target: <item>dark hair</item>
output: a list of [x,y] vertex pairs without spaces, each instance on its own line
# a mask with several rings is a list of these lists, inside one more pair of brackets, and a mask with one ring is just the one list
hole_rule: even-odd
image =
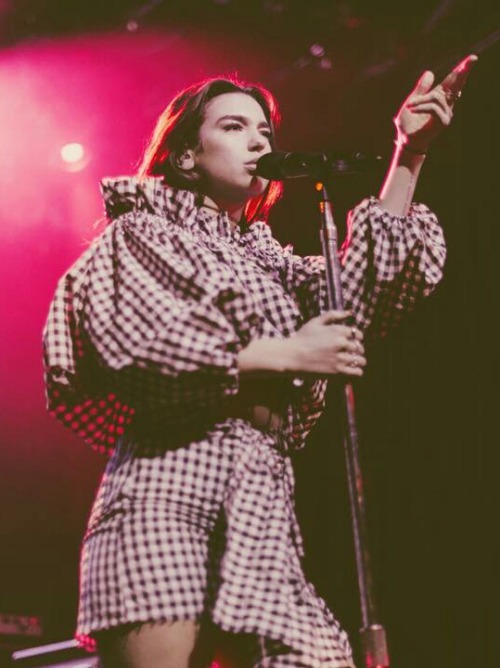
[[[160,116],[152,136],[146,148],[138,172],[139,179],[149,175],[162,175],[166,184],[181,189],[196,190],[198,178],[189,177],[178,167],[177,160],[185,149],[197,147],[199,140],[199,131],[204,119],[205,106],[217,96],[228,93],[237,92],[249,95],[261,106],[271,130],[270,145],[275,150],[275,129],[281,119],[276,101],[268,90],[257,84],[249,84],[234,78],[211,78],[190,86],[177,94]],[[271,181],[262,195],[249,200],[245,212],[246,218],[250,222],[258,216],[264,217],[283,192],[281,183]]]

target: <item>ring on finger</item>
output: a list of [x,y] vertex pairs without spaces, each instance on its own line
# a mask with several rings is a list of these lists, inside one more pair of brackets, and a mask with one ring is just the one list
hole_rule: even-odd
[[461,97],[462,93],[461,91],[457,91],[456,93],[450,90],[446,90],[445,92],[445,96],[446,100],[449,104],[451,104],[457,101]]

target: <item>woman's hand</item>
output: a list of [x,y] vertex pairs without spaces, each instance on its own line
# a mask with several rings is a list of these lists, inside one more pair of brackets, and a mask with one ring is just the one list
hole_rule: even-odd
[[309,321],[293,335],[288,340],[288,344],[294,352],[294,371],[301,373],[311,373],[321,375],[343,374],[349,376],[362,376],[366,362],[361,332],[357,329],[343,324],[349,316],[349,312],[339,311],[329,311]]
[[434,74],[429,71],[424,72],[414,89],[403,104],[394,120],[397,131],[397,143],[408,148],[410,152],[425,154],[430,144],[443,128],[449,125],[453,116],[453,107],[456,101],[460,97],[472,67],[477,60],[477,55],[469,55],[450,72],[441,83],[434,85]]
[[425,160],[425,155],[430,144],[443,128],[451,123],[454,103],[460,96],[477,56],[469,55],[447,75],[440,84],[434,86],[434,74],[429,71],[424,72],[414,89],[405,101],[394,119],[397,131],[396,145],[388,172],[381,189],[379,197],[382,207],[391,214],[403,217],[408,214],[421,168]]
[[366,363],[362,341],[362,335],[358,329],[344,324],[351,314],[344,311],[330,311],[309,321],[300,329],[288,338],[271,338],[255,339],[238,354],[238,370],[247,375],[262,377],[274,373],[330,375],[339,374],[350,376],[361,376]]

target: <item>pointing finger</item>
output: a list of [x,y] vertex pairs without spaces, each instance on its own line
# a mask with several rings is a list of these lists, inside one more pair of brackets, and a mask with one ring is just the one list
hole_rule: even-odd
[[441,86],[448,95],[447,96],[448,101],[453,100],[453,96],[459,96],[469,76],[471,70],[478,58],[475,54],[471,54],[464,59],[445,77],[441,83]]

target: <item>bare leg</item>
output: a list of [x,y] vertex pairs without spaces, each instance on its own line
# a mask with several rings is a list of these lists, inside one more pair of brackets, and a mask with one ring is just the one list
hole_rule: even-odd
[[[218,664],[222,668],[304,668],[310,664],[298,653],[277,643],[253,635],[224,633],[209,623],[200,624],[192,620],[172,623],[147,623],[123,626],[96,634],[100,659],[102,668],[209,668],[215,653]],[[213,652],[216,645],[218,652]]]
[[211,641],[206,632],[200,632],[200,625],[193,621],[180,621],[172,623],[147,623],[125,626],[98,633],[96,637],[100,659],[103,668],[207,668],[210,664],[212,653]]

